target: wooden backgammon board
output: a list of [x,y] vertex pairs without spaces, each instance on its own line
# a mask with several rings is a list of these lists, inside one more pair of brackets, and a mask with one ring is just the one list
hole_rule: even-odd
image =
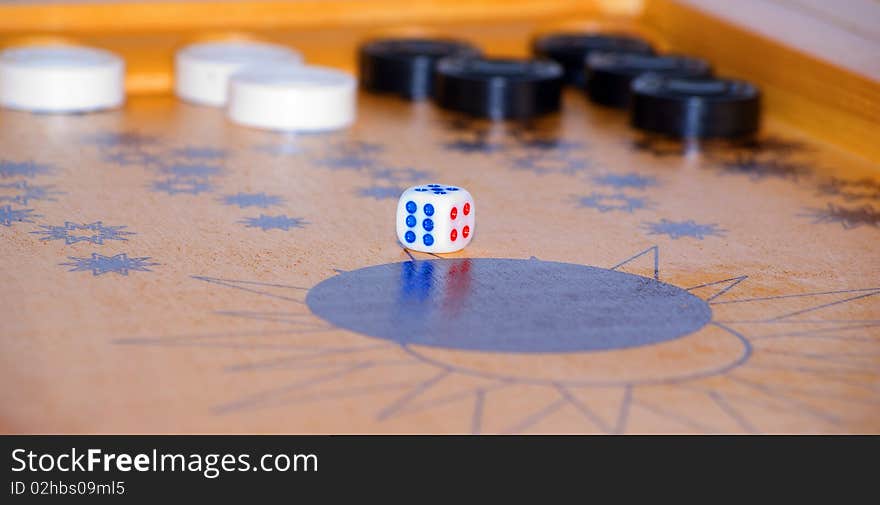
[[[875,433],[880,431],[880,144],[880,74],[878,40],[856,24],[843,28],[823,13],[770,1],[737,2],[650,0],[643,2],[580,1],[363,2],[332,0],[279,2],[0,3],[0,44],[3,48],[60,41],[106,48],[125,59],[127,99],[122,108],[86,114],[54,114],[0,110],[0,430],[9,433]],[[174,51],[193,40],[258,39],[298,48],[307,61],[355,73],[358,44],[381,34],[436,34],[469,40],[490,55],[526,56],[533,35],[565,28],[634,32],[663,49],[708,58],[718,73],[753,81],[764,93],[761,134],[748,141],[689,144],[643,134],[630,126],[626,112],[592,104],[579,89],[564,89],[561,112],[526,121],[489,121],[390,96],[358,93],[356,122],[349,128],[328,133],[294,134],[247,128],[228,121],[222,109],[182,103],[172,93]],[[468,188],[479,210],[473,242],[458,253],[435,255],[405,250],[394,235],[396,199],[407,186],[435,181]],[[868,4],[852,24],[877,16]],[[805,35],[822,34],[823,47]]]

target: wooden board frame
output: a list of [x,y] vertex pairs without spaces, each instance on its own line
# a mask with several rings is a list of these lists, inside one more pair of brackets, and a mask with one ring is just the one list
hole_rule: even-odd
[[[521,11],[482,0],[461,10],[442,0],[402,9],[403,2],[371,2],[358,14],[333,10],[356,2],[329,1],[311,18],[317,2],[258,3],[284,12],[236,16],[209,10],[240,3],[162,4],[158,11],[182,13],[167,26],[142,6],[0,6],[2,45],[62,40],[107,47],[125,56],[130,99],[124,108],[92,114],[50,115],[0,109],[0,260],[0,371],[0,432],[40,433],[880,433],[880,267],[876,247],[880,223],[880,178],[870,157],[871,106],[876,105],[873,84],[838,66],[695,8],[687,0],[635,2],[516,2]],[[644,136],[630,127],[625,113],[590,103],[579,90],[565,89],[563,111],[530,123],[477,121],[422,103],[360,93],[358,121],[348,130],[318,135],[289,135],[240,127],[226,120],[222,109],[189,105],[169,94],[173,50],[192,40],[231,36],[265,39],[297,47],[313,62],[353,70],[355,49],[362,40],[380,33],[441,33],[471,39],[493,54],[527,54],[530,34],[562,27],[638,32],[667,50],[688,50],[710,57],[722,71],[754,79],[767,89],[768,111],[762,135],[750,143],[704,143],[701,151],[682,152],[679,144]],[[401,249],[391,224],[401,188],[433,180],[469,189],[480,215],[473,244],[442,259]],[[401,314],[386,308],[412,302],[418,318],[435,308],[457,322],[462,300],[475,299],[459,327],[471,332],[460,346],[411,346],[411,332],[378,335],[346,314]],[[610,299],[588,291],[613,275],[614,319],[631,340],[610,338],[611,347],[568,350],[561,343],[599,341],[582,330],[603,327],[609,308],[599,318],[557,317],[560,304]],[[531,331],[511,353],[509,328],[479,325],[512,307],[559,330]],[[674,294],[687,310],[630,309],[645,286]],[[516,290],[466,288],[497,285],[498,273],[505,279],[525,279],[536,303],[523,303]],[[309,295],[329,289],[346,310],[335,314]],[[866,88],[825,86],[819,75],[862,82]],[[351,296],[358,286],[374,286],[370,271],[386,284],[368,296]],[[753,54],[780,59],[789,67],[757,65]],[[351,300],[381,301],[386,310],[349,306]],[[834,106],[855,96],[869,105]],[[712,35],[696,38],[695,21]],[[680,334],[650,331],[670,326]],[[424,279],[438,279],[426,293]]]

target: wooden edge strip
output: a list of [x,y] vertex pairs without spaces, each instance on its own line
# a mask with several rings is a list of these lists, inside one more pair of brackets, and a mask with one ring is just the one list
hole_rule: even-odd
[[880,83],[773,39],[675,0],[648,0],[641,19],[644,23],[662,34],[672,50],[704,57],[711,61],[721,75],[746,78],[762,87],[765,108],[778,118],[819,138],[837,145],[875,162],[880,161],[880,144],[877,133],[880,129]]
[[[367,2],[355,0],[265,1],[250,2],[198,2],[83,4],[0,5],[0,32],[74,32],[88,30],[109,32],[134,31],[204,29],[310,27],[374,24],[380,23],[449,22],[460,20],[496,20],[597,13],[608,8],[609,0],[590,0],[574,2],[567,0],[474,0],[466,2],[455,0],[435,0],[428,2],[415,2],[404,0],[375,0]],[[640,6],[640,1],[628,0],[613,9],[615,15],[636,15]]]

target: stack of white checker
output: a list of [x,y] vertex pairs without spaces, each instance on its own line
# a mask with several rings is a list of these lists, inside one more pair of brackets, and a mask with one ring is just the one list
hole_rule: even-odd
[[225,41],[193,44],[178,51],[175,64],[175,91],[179,98],[195,104],[226,107],[229,119],[236,123],[256,128],[287,131],[320,131],[344,128],[354,122],[356,106],[356,82],[354,77],[339,71],[322,67],[304,65],[299,53],[283,46],[246,41]]
[[103,50],[79,46],[63,46],[50,45],[7,49],[0,54],[0,106],[18,110],[49,113],[73,113],[88,112],[119,107],[124,101],[124,62],[118,56]]
[[[353,76],[330,68],[305,65],[299,53],[285,46],[249,41],[230,40],[192,44],[181,49],[175,56],[175,92],[180,99],[194,104],[227,108],[227,116],[235,123],[262,129],[290,131],[321,131],[345,128],[354,121],[356,109],[356,81]],[[120,57],[104,50],[80,46],[56,46],[17,47],[0,52],[0,106],[20,110],[51,113],[75,113],[96,111],[120,107],[125,101],[124,87],[125,65]]]

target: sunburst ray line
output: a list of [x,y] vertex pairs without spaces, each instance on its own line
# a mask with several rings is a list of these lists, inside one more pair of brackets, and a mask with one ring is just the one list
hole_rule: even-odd
[[875,387],[869,384],[854,382],[838,377],[830,376],[823,370],[816,371],[816,369],[800,367],[789,369],[774,367],[769,367],[749,366],[759,370],[767,370],[773,372],[779,371],[788,372],[794,371],[798,373],[814,377],[819,380],[867,391],[873,394],[880,393],[880,386]]
[[[847,411],[852,407],[863,409],[869,409],[876,410],[880,405],[880,401],[869,398],[861,398],[846,397],[831,393],[826,393],[820,394],[788,389],[781,390],[775,389],[779,394],[790,395],[801,395],[819,401],[825,402],[832,401],[836,401],[838,405],[846,405]],[[836,423],[831,423],[836,426]]]
[[289,330],[288,335],[302,335],[313,334],[330,333],[339,332],[339,329],[334,327],[324,328],[316,328],[306,327],[300,328],[294,327]]
[[266,318],[259,319],[253,319],[260,321],[274,323],[280,323],[287,326],[291,326],[297,329],[310,330],[335,331],[340,331],[340,328],[334,326],[311,321],[278,319]]
[[404,253],[409,257],[412,262],[414,262],[418,261],[413,255],[407,248],[403,248]]
[[336,356],[346,354],[351,354],[369,350],[393,347],[393,345],[387,344],[373,344],[362,346],[333,348],[312,353],[287,356],[259,362],[229,367],[223,370],[229,372],[248,371],[255,370],[276,368],[282,365],[288,365],[300,361],[305,361],[330,356]]
[[[843,402],[865,405],[880,405],[880,396],[876,397],[861,397],[848,395],[844,395],[839,391],[828,390],[823,388],[815,389],[816,388],[805,389],[794,386],[782,385],[776,385],[772,386],[767,386],[767,389],[782,394],[793,394],[821,398],[830,398],[839,400]],[[869,387],[859,388],[866,391],[871,395],[877,395],[878,391]],[[848,387],[852,387],[852,385],[842,382],[836,382]],[[746,370],[741,370],[740,373],[746,373]]]
[[[281,369],[293,369],[298,371],[307,370],[335,368],[341,368],[350,366],[354,363],[370,364],[376,367],[380,366],[384,367],[405,366],[411,366],[422,365],[422,363],[411,360],[378,360],[356,361],[332,362],[314,362],[297,364],[295,368],[291,367],[284,367]],[[360,356],[358,359],[362,359]]]
[[412,253],[416,253],[420,255],[430,256],[430,257],[443,260],[448,259],[435,253],[418,251],[406,248],[403,248],[404,251],[410,258],[412,262],[418,261]]
[[471,418],[471,434],[478,435],[481,433],[482,427],[483,412],[484,408],[486,394],[484,390],[478,390],[474,395],[475,397],[473,411]]
[[311,349],[294,355],[289,355],[253,363],[246,363],[225,367],[224,372],[234,373],[239,372],[246,372],[270,370],[287,369],[300,366],[304,363],[313,362],[322,358],[335,358],[346,355],[358,355],[358,353],[392,346],[362,346],[360,347],[318,348]]
[[314,314],[309,311],[296,312],[282,311],[269,312],[251,311],[215,311],[214,314],[226,316],[240,317],[267,318],[271,317],[278,318],[315,318]]
[[829,340],[843,342],[859,342],[880,344],[880,337],[847,336],[839,335],[828,335],[819,333],[821,334],[808,335],[773,334],[755,337],[749,337],[753,342],[757,342],[787,338],[813,340]]
[[752,302],[759,301],[765,301],[792,298],[838,294],[866,292],[872,291],[875,292],[880,292],[880,287],[876,287],[872,288],[867,288],[831,291],[803,293],[799,294],[781,295],[765,297],[760,297],[741,299],[728,300],[717,302],[712,302],[712,305],[717,305]]
[[771,321],[784,319],[796,316],[802,314],[816,311],[840,304],[846,303],[880,294],[880,291],[877,291],[868,293],[824,304],[796,311],[772,318],[767,319]]
[[[381,365],[387,367],[423,366],[425,364],[415,360],[371,360],[371,362],[377,365]],[[304,367],[302,363],[295,363],[293,364],[282,364],[275,367],[261,369],[257,371],[295,370],[294,371],[311,368],[309,367]]]
[[227,349],[250,350],[277,350],[275,351],[300,349],[309,350],[315,350],[316,348],[308,345],[284,344],[237,343],[208,342],[173,342],[169,343],[145,343],[139,345],[157,347],[166,347],[170,348],[181,347],[212,349]]
[[574,397],[568,389],[559,384],[554,384],[556,389],[564,399],[578,411],[590,422],[600,429],[604,433],[610,434],[613,428],[605,423],[594,411]]
[[492,391],[496,391],[510,386],[513,382],[505,381],[499,381],[498,383],[488,386],[477,387],[458,392],[448,395],[439,397],[424,403],[412,403],[400,409],[396,414],[398,416],[406,415],[434,408],[440,406],[455,402],[468,397],[479,391],[483,391],[483,394],[487,394]]
[[362,362],[330,373],[291,383],[279,388],[264,391],[249,396],[238,401],[226,404],[218,407],[218,413],[222,413],[244,409],[249,407],[258,406],[262,403],[281,397],[294,391],[339,379],[351,374],[371,367],[373,363],[367,362]]
[[[834,368],[823,368],[827,371],[831,371],[846,372],[860,374],[876,374],[877,367],[869,364],[858,364],[849,362],[845,362],[833,360],[791,356],[784,356],[780,359],[804,360],[811,363],[824,364]],[[770,363],[778,366],[780,370],[785,370],[787,366],[786,362],[777,360]],[[798,364],[797,360],[794,364]]]
[[806,320],[800,319],[791,321],[787,320],[774,321],[770,320],[718,320],[717,322],[725,324],[772,324],[776,325],[789,324],[838,324],[842,323],[851,324],[857,323],[874,324],[880,323],[880,320],[858,320],[854,319],[850,320],[833,319],[823,320]]
[[562,397],[556,399],[541,409],[523,418],[511,427],[501,432],[503,434],[515,434],[520,433],[539,422],[568,404],[568,402]]
[[849,326],[830,327],[791,332],[779,333],[774,333],[756,336],[753,338],[779,337],[786,336],[794,336],[817,335],[830,332],[854,330],[877,327],[880,327],[880,324],[872,323],[868,324],[864,324]]
[[874,370],[865,371],[863,370],[843,369],[836,367],[832,369],[826,368],[818,368],[798,365],[796,366],[785,366],[773,364],[749,363],[749,368],[755,368],[761,370],[767,370],[785,372],[798,372],[808,374],[816,375],[824,378],[830,376],[833,378],[837,377],[838,382],[855,386],[870,387],[870,385],[864,384],[857,382],[846,382],[838,376],[843,375],[864,375],[874,373]]
[[[145,339],[122,339],[113,342],[122,345],[186,346],[186,345],[210,347],[237,343],[229,341],[238,339],[240,344],[254,343],[258,339],[271,337],[276,338],[283,337],[287,339],[301,338],[305,339],[333,332],[336,330],[316,329],[305,329],[294,328],[273,334],[253,334],[249,336],[227,337],[209,337],[199,338],[175,337],[167,339],[161,337]],[[288,345],[286,344],[261,344],[257,342],[253,345]],[[299,348],[300,344],[291,344],[291,348]],[[304,345],[302,347],[314,346],[315,344]]]
[[206,282],[263,296],[301,304],[306,304],[303,300],[287,296],[276,294],[263,290],[255,289],[238,285],[238,284],[259,285],[269,287],[282,288],[286,288],[298,290],[306,290],[309,289],[297,286],[291,286],[276,284],[270,284],[251,281],[242,281],[214,278],[202,276],[192,276],[192,278]]
[[654,414],[668,419],[704,434],[718,433],[723,431],[717,428],[680,415],[642,400],[632,400],[632,406],[641,408]]
[[[796,365],[791,366],[775,363],[768,364],[754,363],[749,363],[748,368],[753,368],[765,370],[792,371],[796,371],[821,376],[836,376],[859,375],[864,375],[867,373],[862,370],[852,370],[839,367],[829,368],[812,366]],[[868,370],[868,375],[876,371]],[[858,383],[851,383],[854,385],[860,384]]]
[[269,318],[264,318],[241,316],[235,316],[244,319],[274,323],[280,323],[293,328],[294,329],[309,330],[332,331],[339,331],[339,328],[328,324],[323,324],[319,321],[285,319]]
[[134,337],[111,340],[112,343],[120,345],[145,345],[191,341],[220,339],[231,338],[255,338],[284,335],[295,335],[301,333],[301,330],[294,328],[288,328],[281,330],[252,331],[238,332],[229,332],[189,335],[168,336],[156,337]]
[[307,329],[316,329],[337,330],[338,328],[328,324],[324,324],[319,320],[315,319],[313,320],[277,317],[269,316],[262,316],[223,314],[243,319],[286,324],[286,325],[297,326]]
[[633,398],[633,385],[627,385],[624,389],[624,395],[615,425],[613,433],[616,434],[621,434],[625,433],[629,419],[630,411]]
[[714,390],[710,390],[707,394],[712,401],[729,417],[746,433],[753,434],[759,434],[760,432],[753,423],[748,420],[747,417],[727,401],[725,397],[720,393]]
[[[299,286],[274,283],[270,283],[258,281],[249,281],[233,279],[217,278],[206,276],[193,275],[191,277],[195,279],[213,283],[224,283],[243,284],[260,286],[282,288],[298,290],[307,290],[310,288]],[[225,286],[227,284],[221,284]],[[228,287],[234,287],[233,285]]]
[[800,395],[813,398],[826,398],[836,400],[845,403],[870,406],[880,406],[880,397],[874,398],[860,398],[847,395],[843,395],[838,392],[821,390],[809,390],[785,386],[776,386],[768,389],[782,394],[789,394]]
[[772,354],[789,358],[794,358],[827,363],[832,363],[839,367],[841,366],[848,370],[857,371],[861,371],[867,373],[875,372],[879,367],[870,363],[850,361],[843,359],[835,359],[830,357],[819,355],[808,356],[806,355],[799,355],[792,353],[787,353],[784,351],[778,351],[774,352],[770,349],[762,349],[761,352],[765,354]]
[[[765,385],[753,382],[750,380],[744,379],[733,374],[729,374],[724,378],[742,384],[749,388],[760,392],[767,396],[792,406],[795,410],[830,423],[836,426],[840,425],[841,421],[839,417],[817,409],[798,400],[772,390]],[[735,396],[729,393],[729,397]]]
[[857,352],[832,352],[825,354],[813,353],[809,352],[791,351],[772,349],[761,348],[760,351],[773,354],[786,355],[800,357],[820,358],[823,359],[850,358],[867,357],[867,358],[880,357],[880,352],[863,351]]
[[[751,395],[747,395],[740,393],[735,393],[725,392],[725,399],[734,407],[738,404],[744,403],[754,405],[773,410],[787,412],[792,411],[796,411],[800,414],[837,426],[839,422],[835,420],[830,420],[827,416],[822,413],[804,412],[801,408],[788,405],[781,405],[778,398],[763,393],[771,398],[762,398]],[[697,387],[695,390],[707,393],[712,390]]]
[[723,295],[748,278],[748,274],[719,281],[707,283],[684,289],[687,291],[698,289],[728,282],[733,281],[733,283],[710,297],[705,299],[707,303]]
[[[278,403],[274,404],[267,404],[256,407],[257,408],[279,407],[286,404],[295,403],[299,405],[319,401],[355,397],[363,395],[386,392],[411,387],[411,382],[393,382],[352,388],[348,387],[341,389],[327,392],[323,391],[320,393],[310,393],[284,399],[278,398]],[[221,405],[211,410],[213,413],[221,415],[236,411],[234,410],[224,409],[225,405]]]
[[421,394],[427,391],[447,377],[452,373],[450,370],[444,370],[436,375],[418,384],[409,391],[379,411],[377,415],[377,420],[382,421],[391,417],[397,412]]
[[847,374],[864,374],[865,372],[846,370],[840,370],[839,368],[831,369],[798,366],[788,367],[776,365],[765,365],[750,363],[748,369],[755,369],[772,371],[795,372],[803,374],[815,376],[825,381],[834,382],[854,387],[867,389],[880,392],[880,386],[874,388],[869,384],[858,382],[853,382],[834,375]]
[[654,245],[621,262],[610,268],[610,270],[615,270],[624,265],[631,262],[648,253],[653,251],[654,255],[654,268],[653,277],[655,280],[659,280],[659,247],[656,245]]

